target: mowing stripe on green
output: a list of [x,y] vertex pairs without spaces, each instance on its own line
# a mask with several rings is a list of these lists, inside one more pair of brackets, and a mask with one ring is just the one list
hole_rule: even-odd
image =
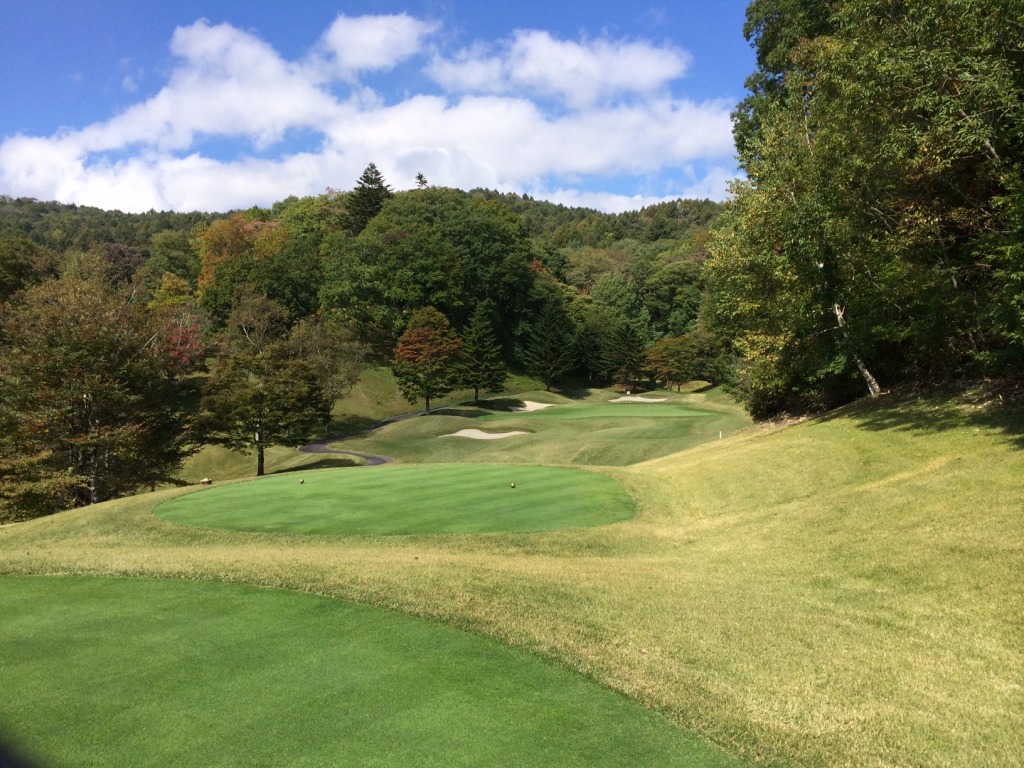
[[296,534],[366,535],[488,533],[545,531],[610,524],[631,518],[635,509],[633,500],[618,481],[604,475],[571,468],[492,465],[446,465],[441,464],[295,473],[205,489],[159,504],[155,515],[170,522],[199,527]]
[[309,595],[212,583],[85,578],[0,577],[0,657],[4,678],[0,709],[0,734],[43,766],[110,766],[147,765],[204,766],[245,765],[304,766],[727,766],[735,763],[636,703],[544,660],[475,635],[390,612]]

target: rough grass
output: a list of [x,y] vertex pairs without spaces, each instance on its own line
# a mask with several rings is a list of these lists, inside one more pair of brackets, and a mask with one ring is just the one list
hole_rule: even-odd
[[[336,403],[328,434],[348,434],[357,433],[397,414],[416,411],[417,407],[408,403],[402,396],[390,368],[384,367],[369,367],[363,371],[361,378],[348,395]],[[256,454],[233,451],[219,446],[206,446],[186,461],[176,476],[188,483],[194,484],[205,478],[222,481],[256,476]],[[271,474],[301,470],[347,467],[360,464],[361,460],[350,456],[328,456],[301,452],[293,448],[272,445],[265,452],[265,473]],[[514,375],[509,377],[503,392],[495,397],[512,396],[536,390],[541,383],[526,376]],[[432,402],[432,407],[443,408],[472,400],[472,391],[462,390]]]
[[555,530],[620,522],[634,515],[634,502],[619,483],[606,476],[574,469],[524,466],[468,465],[390,466],[358,471],[306,472],[208,488],[161,503],[156,510],[157,517],[176,523],[207,528],[299,534],[362,535],[492,533]]
[[329,539],[184,529],[156,520],[154,504],[182,492],[170,490],[0,529],[0,572],[119,574],[231,581],[317,592],[396,609],[486,634],[554,659],[667,714],[673,721],[751,759],[768,764],[810,766],[1015,766],[1024,754],[1024,481],[1021,419],[988,401],[886,398],[801,424],[758,427],[640,465],[606,470],[625,483],[639,503],[639,516],[619,525],[553,533]]
[[0,656],[4,661],[4,695],[0,700],[0,717],[12,737],[43,764],[86,766],[144,765],[557,766],[735,765],[706,745],[689,738],[663,718],[567,670],[480,637],[409,617],[336,600],[224,585],[167,581],[4,577],[0,579]]
[[[538,463],[556,465],[622,466],[681,451],[728,434],[750,424],[748,417],[721,391],[683,395],[663,391],[649,396],[669,399],[663,403],[609,403],[619,394],[608,390],[588,390],[569,397],[543,392],[523,392],[515,398],[484,400],[480,407],[465,405],[438,409],[432,416],[397,422],[375,431],[335,442],[337,448],[387,455],[404,462],[499,462],[509,464]],[[475,428],[494,433],[520,431],[527,433],[490,441],[454,438],[437,439],[466,428]],[[552,403],[554,407],[528,412],[511,412],[509,408],[526,400]]]

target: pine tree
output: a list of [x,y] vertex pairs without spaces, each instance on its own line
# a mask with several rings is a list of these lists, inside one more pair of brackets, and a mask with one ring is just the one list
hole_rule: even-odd
[[575,361],[575,345],[572,325],[563,308],[554,301],[549,301],[542,309],[536,321],[530,326],[523,361],[529,373],[541,379],[549,392],[554,380],[571,369]]
[[348,197],[346,205],[347,209],[346,225],[353,235],[358,235],[380,211],[387,200],[393,197],[393,193],[375,164],[371,162],[360,177],[355,188]]
[[491,314],[490,302],[480,302],[471,318],[462,340],[462,357],[461,372],[464,384],[474,389],[474,402],[479,404],[479,393],[481,389],[491,392],[496,392],[501,390],[507,377],[507,369],[503,360],[501,348],[494,334]]
[[633,324],[627,321],[621,321],[615,328],[611,336],[609,345],[605,352],[606,369],[612,372],[616,380],[620,384],[628,391],[632,391],[641,375],[645,362],[645,353],[643,343],[639,332]]

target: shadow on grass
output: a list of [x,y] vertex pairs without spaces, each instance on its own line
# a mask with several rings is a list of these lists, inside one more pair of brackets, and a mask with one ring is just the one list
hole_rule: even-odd
[[557,393],[567,398],[575,400],[585,400],[593,394],[594,388],[587,386],[569,384],[561,388],[554,389]]
[[480,407],[452,407],[444,408],[432,411],[432,415],[439,415],[452,416],[466,418],[479,418],[488,415],[486,406],[481,402]]
[[299,466],[280,469],[269,474],[280,474],[325,469],[361,466],[362,463],[352,458],[342,456],[334,457],[324,458],[312,463]]
[[825,422],[841,417],[851,419],[861,428],[873,431],[901,430],[923,434],[938,433],[955,429],[982,429],[999,431],[1018,449],[1024,449],[1024,382],[991,382],[985,384],[938,391],[895,393],[888,394],[876,401],[865,399],[820,417],[818,421]]
[[339,418],[332,419],[327,433],[334,435],[340,435],[355,434],[363,432],[369,429],[377,423],[377,420],[366,417],[354,415],[346,415]]
[[511,412],[515,409],[525,407],[525,401],[517,398],[491,398],[493,399],[480,400],[476,407],[485,411]]

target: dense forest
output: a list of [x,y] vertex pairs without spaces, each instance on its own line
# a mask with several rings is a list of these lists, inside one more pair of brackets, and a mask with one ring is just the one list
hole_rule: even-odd
[[1024,352],[1024,1],[934,0],[921,4],[884,0],[756,0],[749,6],[745,32],[757,52],[758,70],[747,80],[748,94],[734,113],[736,147],[748,179],[734,189],[735,197],[718,230],[705,271],[710,294],[705,321],[730,340],[741,358],[738,392],[755,415],[833,407],[858,394],[907,383],[934,384],[958,378],[1020,376]]
[[[722,206],[709,201],[679,200],[616,216],[484,190],[464,191],[429,186],[395,194],[371,162],[354,188],[227,214],[127,213],[24,199],[0,198],[0,264],[2,268],[0,495],[6,520],[98,501],[170,480],[179,461],[203,444],[216,443],[257,453],[260,473],[265,446],[298,444],[329,428],[331,410],[369,363],[390,365],[410,402],[425,402],[454,390],[500,391],[510,370],[527,372],[550,386],[567,379],[632,386],[649,375],[648,354],[665,382],[728,376],[727,351],[698,330],[703,263],[710,229]],[[696,349],[717,364],[698,371]]]
[[0,196],[0,519],[16,519],[101,500],[169,480],[183,456],[209,442],[262,452],[266,445],[298,443],[327,428],[330,412],[368,361],[389,365],[410,402],[429,401],[455,389],[499,391],[510,369],[527,372],[550,388],[566,381],[630,388],[698,379],[730,385],[755,417],[821,410],[899,385],[932,385],[967,378],[1020,376],[1024,349],[1024,0],[998,4],[976,0],[943,0],[911,5],[881,0],[753,0],[744,32],[757,53],[757,68],[734,115],[735,140],[744,175],[728,205],[682,199],[616,215],[548,203],[513,194],[433,187],[421,175],[418,189],[394,193],[372,162],[352,188],[227,214],[150,212],[138,215]]

